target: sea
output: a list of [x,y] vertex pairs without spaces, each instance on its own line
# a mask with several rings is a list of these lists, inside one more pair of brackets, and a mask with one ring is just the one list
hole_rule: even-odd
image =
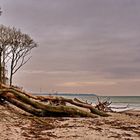
[[97,95],[95,94],[79,94],[63,93],[55,93],[51,94],[43,93],[37,93],[34,95],[40,95],[45,96],[49,95],[50,96],[59,96],[67,98],[72,99],[76,98],[86,102],[94,105],[98,104],[98,99],[99,98],[100,101],[107,101],[112,102],[110,106],[111,108],[112,106],[112,110],[120,112],[118,111],[130,110],[128,109],[136,110],[140,111],[140,96],[98,96],[98,97],[97,99]]

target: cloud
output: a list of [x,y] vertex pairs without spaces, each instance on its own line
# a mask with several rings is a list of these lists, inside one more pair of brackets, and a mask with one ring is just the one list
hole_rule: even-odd
[[59,85],[59,86],[70,87],[78,87],[85,86],[83,87],[88,86],[99,86],[103,85],[104,86],[114,85],[117,83],[109,81],[107,82],[99,81],[95,81],[97,82],[67,82]]
[[[139,29],[140,21],[140,1],[136,0],[106,0],[61,0],[57,1],[47,0],[38,1],[32,0],[26,0],[22,1],[16,0],[13,1],[9,0],[1,0],[1,6],[3,10],[3,13],[1,17],[1,23],[9,26],[14,26],[21,29],[24,32],[28,33],[39,43],[39,47],[32,53],[32,60],[20,71],[27,79],[31,76],[30,81],[30,85],[33,89],[35,82],[32,82],[33,76],[41,77],[45,83],[50,84],[49,80],[53,83],[51,87],[55,88],[57,84],[56,81],[68,86],[73,85],[80,87],[83,86],[90,87],[85,89],[88,91],[92,85],[97,85],[101,87],[107,86],[111,91],[112,86],[116,86],[117,90],[123,89],[122,86],[114,85],[114,81],[120,81],[124,80],[125,82],[129,79],[133,79],[140,78],[140,63],[139,65],[140,57],[139,53],[140,51],[140,33]],[[22,80],[21,77],[17,73],[17,77],[19,84]],[[105,79],[109,79],[108,83],[101,82]],[[131,85],[135,81],[131,80]]]

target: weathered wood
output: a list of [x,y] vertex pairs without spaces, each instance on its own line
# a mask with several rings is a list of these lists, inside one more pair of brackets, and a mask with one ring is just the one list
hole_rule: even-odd
[[[112,112],[113,112],[113,111],[110,106],[112,102],[107,101],[109,100],[100,101],[99,97],[97,95],[98,103],[95,107],[96,108],[100,111],[109,112],[107,111]],[[108,97],[108,99],[109,99],[109,98]]]
[[12,96],[11,93],[7,93],[9,92],[5,93],[6,94],[2,95],[5,99],[6,100],[17,107],[23,110],[36,116],[41,116],[39,117],[43,116],[41,117],[45,116],[43,115],[43,111],[40,109],[36,109],[28,105],[23,103],[18,100],[17,100],[12,97],[10,96]]
[[110,116],[108,114],[102,111],[100,111],[93,106],[89,104],[78,102],[74,100],[65,98],[63,97],[56,97],[52,96],[48,96],[46,97],[42,97],[41,101],[46,101],[50,100],[53,101],[58,100],[56,101],[66,102],[76,106],[88,109],[92,112],[91,113],[99,115],[105,117]]
[[[24,98],[24,101],[26,99],[30,98],[41,101],[46,101],[44,102],[49,101],[54,101],[52,102],[58,101],[64,103],[69,103],[76,106],[84,108],[89,109],[91,113],[96,114],[100,116],[106,117],[109,116],[108,114],[96,108],[92,105],[79,100],[80,99],[73,99],[75,100],[71,99],[68,99],[63,97],[47,96],[43,97],[45,96],[34,96],[23,91],[22,91],[19,89],[13,87],[9,87],[4,85],[2,86],[6,89],[5,90],[9,89],[10,92],[12,92],[17,96],[26,95],[25,96],[26,96],[25,98],[24,96],[22,97],[21,96],[22,100],[23,98],[24,97]],[[36,104],[31,105],[33,106]]]
[[[19,93],[18,92],[11,89],[1,89],[0,92],[1,96],[5,98],[6,100],[20,108],[32,114],[33,114],[34,111],[37,111],[37,115],[40,116],[66,116],[77,117],[75,116],[84,117],[90,117],[94,118],[98,116],[87,111],[81,110],[77,108],[69,106],[53,106],[45,104],[42,103],[31,99],[24,95]],[[31,107],[29,108],[25,106],[30,105]],[[39,111],[35,109],[40,109]],[[34,115],[36,114],[35,112]],[[11,94],[8,94],[9,93]]]

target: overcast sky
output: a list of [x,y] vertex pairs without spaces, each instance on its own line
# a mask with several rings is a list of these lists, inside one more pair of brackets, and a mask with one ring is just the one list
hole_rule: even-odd
[[57,91],[59,92],[82,93],[95,93],[99,95],[140,95],[140,0],[0,0],[0,6],[3,12],[0,18],[0,24],[13,27],[20,28],[23,33],[28,33],[39,45],[37,49],[33,50],[32,55],[32,59],[22,68],[17,73],[14,78],[14,83],[17,85],[22,86],[29,91],[36,92],[43,91],[53,92]]

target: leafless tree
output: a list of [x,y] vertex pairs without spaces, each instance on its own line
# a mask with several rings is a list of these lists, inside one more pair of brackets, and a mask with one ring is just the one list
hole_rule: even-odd
[[11,36],[12,34],[12,39],[10,49],[10,60],[11,58],[10,66],[11,70],[10,68],[10,85],[12,85],[12,83],[13,75],[25,64],[26,64],[31,57],[28,55],[30,54],[32,49],[36,47],[37,45],[29,35],[21,33],[21,31],[20,30],[16,30],[14,27],[12,30]]
[[0,81],[1,83],[5,83],[5,65],[8,61],[10,65],[10,85],[12,85],[12,82],[13,76],[23,65],[27,63],[27,61],[32,57],[29,57],[31,50],[37,46],[36,44],[30,36],[26,34],[21,33],[21,31],[16,29],[16,28],[5,27],[4,25],[0,25]]

